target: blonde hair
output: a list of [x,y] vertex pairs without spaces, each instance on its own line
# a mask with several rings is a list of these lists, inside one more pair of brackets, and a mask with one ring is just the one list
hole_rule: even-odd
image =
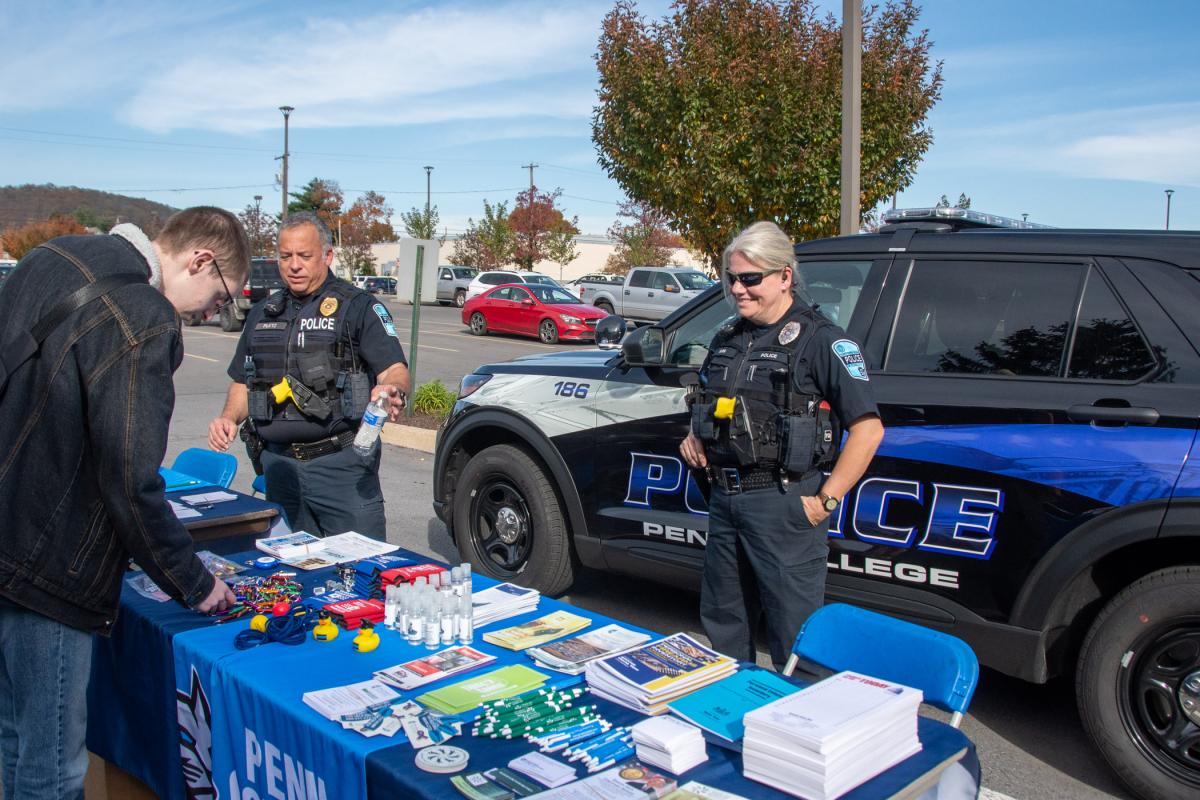
[[730,294],[728,280],[725,276],[728,270],[731,258],[737,252],[768,274],[779,272],[786,268],[791,268],[791,292],[798,296],[803,287],[797,270],[793,243],[786,233],[773,221],[758,221],[736,235],[722,253],[721,277],[722,287],[727,301],[737,306]]

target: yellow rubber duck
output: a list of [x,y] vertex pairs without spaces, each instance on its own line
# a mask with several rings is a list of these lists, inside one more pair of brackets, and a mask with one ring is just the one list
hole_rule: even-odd
[[354,648],[359,652],[370,652],[378,647],[380,640],[379,634],[374,631],[374,624],[368,621],[364,621],[353,641]]
[[264,633],[265,633],[268,619],[264,614],[256,614],[250,621],[250,629]]
[[337,638],[340,632],[338,627],[333,623],[329,614],[325,613],[321,613],[318,617],[318,622],[312,631],[314,639],[318,641],[331,641]]

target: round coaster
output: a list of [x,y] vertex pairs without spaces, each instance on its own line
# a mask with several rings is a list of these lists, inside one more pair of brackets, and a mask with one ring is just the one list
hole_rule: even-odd
[[278,565],[278,559],[268,556],[256,558],[253,562],[249,562],[256,568],[261,569],[271,569]]
[[425,771],[435,773],[452,773],[460,771],[466,767],[469,757],[468,752],[461,748],[443,745],[437,745],[424,748],[418,751],[415,760],[416,766]]

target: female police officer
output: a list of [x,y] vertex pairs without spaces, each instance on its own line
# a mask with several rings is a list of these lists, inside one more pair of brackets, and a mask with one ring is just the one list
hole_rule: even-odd
[[[883,435],[860,349],[845,333],[798,297],[793,246],[786,234],[772,222],[757,222],[738,235],[724,251],[722,269],[728,298],[739,316],[716,334],[701,373],[701,390],[692,397],[692,430],[679,447],[685,461],[693,468],[706,468],[710,480],[709,525],[701,598],[701,618],[715,649],[741,659],[755,661],[754,634],[761,611],[766,613],[771,658],[778,667],[784,663],[801,624],[824,600],[828,521],[846,492],[862,477]],[[840,427],[850,432],[829,477],[824,473],[834,458]]]

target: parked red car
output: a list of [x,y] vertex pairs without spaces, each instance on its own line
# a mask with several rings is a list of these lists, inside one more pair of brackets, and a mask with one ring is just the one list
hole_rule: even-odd
[[535,336],[545,343],[554,343],[560,340],[593,341],[597,321],[607,316],[606,312],[582,301],[570,292],[555,286],[532,284],[505,284],[468,300],[462,310],[462,319],[474,335],[484,335],[490,332],[499,332]]

